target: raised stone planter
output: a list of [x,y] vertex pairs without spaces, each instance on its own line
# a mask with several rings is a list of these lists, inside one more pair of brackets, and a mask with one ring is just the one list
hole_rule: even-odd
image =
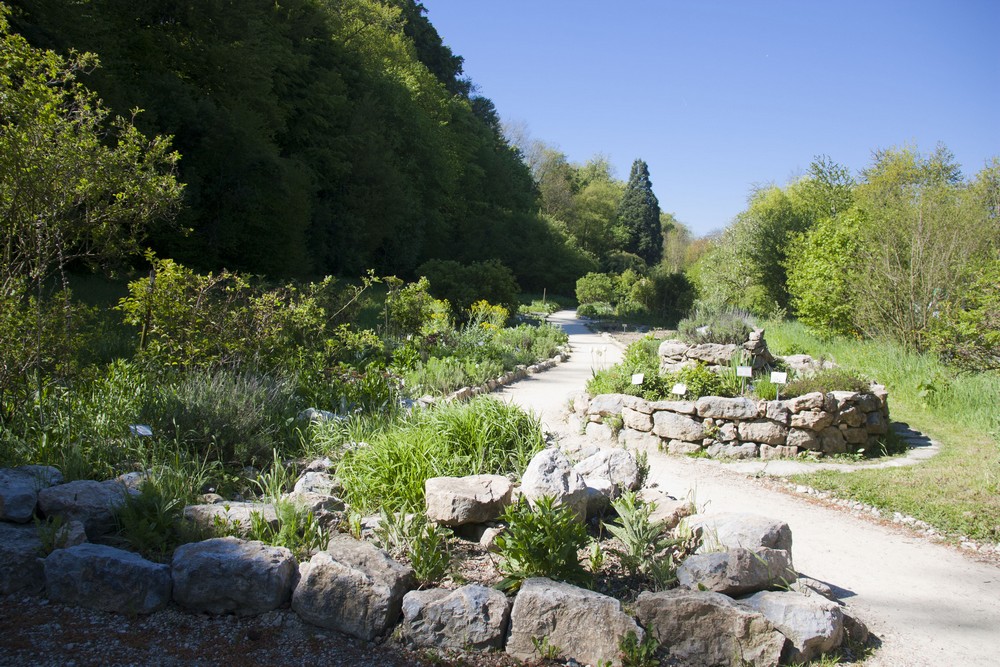
[[580,397],[573,403],[577,417],[585,423],[588,437],[609,440],[613,434],[604,420],[620,415],[623,425],[616,438],[622,446],[660,449],[679,454],[703,453],[713,457],[744,458],[758,457],[763,458],[793,457],[806,450],[824,454],[841,454],[867,448],[888,430],[889,416],[885,388],[874,384],[870,392],[817,392],[781,401],[769,401],[746,398],[701,397],[696,402],[680,401],[647,401],[637,397],[615,394],[594,396],[590,401]]

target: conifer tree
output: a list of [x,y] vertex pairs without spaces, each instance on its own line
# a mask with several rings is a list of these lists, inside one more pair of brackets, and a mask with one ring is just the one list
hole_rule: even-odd
[[662,239],[660,219],[660,209],[657,198],[653,192],[647,163],[637,158],[632,165],[629,180],[617,211],[617,224],[623,243],[623,250],[641,257],[650,267],[656,264],[662,259]]

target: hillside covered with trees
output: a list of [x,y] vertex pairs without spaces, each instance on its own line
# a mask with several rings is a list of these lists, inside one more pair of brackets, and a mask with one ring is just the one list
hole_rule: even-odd
[[177,178],[185,187],[177,225],[152,229],[149,244],[159,253],[200,269],[225,268],[273,276],[359,275],[367,269],[410,277],[427,260],[444,259],[467,263],[495,259],[512,269],[522,289],[571,291],[576,277],[595,267],[565,231],[539,214],[538,189],[518,150],[505,141],[493,102],[476,94],[474,84],[462,76],[462,58],[445,46],[419,3],[412,0],[295,0],[279,3],[133,3],[105,0],[72,3],[59,0],[13,1],[10,25],[34,46],[65,54],[73,50],[97,54],[101,65],[80,70],[80,81],[96,93],[113,114],[131,118],[143,135],[166,135],[179,155]]

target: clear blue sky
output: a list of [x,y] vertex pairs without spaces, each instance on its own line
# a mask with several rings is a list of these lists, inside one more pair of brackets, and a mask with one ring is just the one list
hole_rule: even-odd
[[826,154],[855,173],[869,164],[872,150],[909,144],[928,154],[939,141],[945,143],[969,176],[979,171],[989,157],[1000,155],[1000,0],[616,0],[421,0],[444,42],[465,59],[464,72],[495,105],[505,122],[525,123],[532,137],[556,146],[579,164],[599,153],[606,155],[624,180],[635,157],[646,160],[660,205],[700,235],[722,228],[743,208],[752,185],[772,182],[782,185],[804,172],[815,155]]

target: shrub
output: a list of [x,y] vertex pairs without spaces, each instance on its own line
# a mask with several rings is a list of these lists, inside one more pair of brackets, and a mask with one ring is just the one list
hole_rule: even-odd
[[511,270],[496,259],[465,264],[450,260],[431,260],[419,267],[418,273],[427,277],[430,283],[430,291],[436,298],[448,301],[456,313],[462,313],[469,309],[473,303],[484,299],[490,303],[500,305],[510,313],[517,311],[519,287]]
[[706,343],[729,344],[740,344],[746,341],[751,330],[749,313],[732,309],[710,307],[703,305],[696,308],[690,316],[680,321],[678,325],[678,332],[685,341],[695,344]]
[[576,287],[576,297],[580,305],[594,303],[612,303],[615,299],[615,280],[611,275],[600,273],[589,273],[577,280]]
[[375,539],[379,546],[394,556],[409,561],[421,586],[433,585],[441,580],[451,568],[451,556],[448,546],[448,538],[452,535],[451,530],[428,521],[423,514],[388,513],[383,508],[380,512],[379,525],[375,530]]
[[813,392],[827,393],[833,391],[841,391],[864,392],[869,391],[871,384],[848,370],[841,368],[824,369],[809,377],[798,378],[788,383],[781,393],[784,397],[789,398]]
[[578,316],[598,319],[615,315],[615,308],[606,302],[597,302],[595,303],[585,303],[580,305],[577,310]]
[[523,501],[506,509],[502,518],[509,526],[495,539],[500,556],[499,570],[506,576],[497,587],[507,591],[517,590],[525,579],[533,577],[545,577],[578,585],[586,585],[589,581],[589,575],[582,565],[578,553],[588,542],[587,532],[584,524],[578,521],[574,509],[564,506],[557,506],[552,497],[542,497],[536,501],[534,509]]
[[171,382],[159,385],[144,412],[145,420],[159,433],[191,447],[203,457],[215,458],[222,461],[252,464],[269,460],[273,450],[291,441],[291,434],[285,423],[296,415],[300,406],[297,402],[294,385],[289,380],[242,374],[224,370],[188,372],[171,378]]

